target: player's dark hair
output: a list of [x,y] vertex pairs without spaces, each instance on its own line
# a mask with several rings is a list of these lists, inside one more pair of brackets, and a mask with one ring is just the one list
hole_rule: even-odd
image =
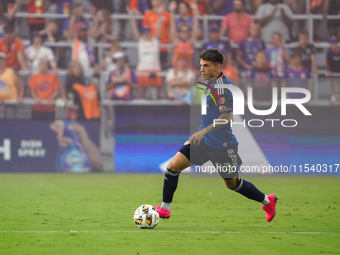
[[219,64],[223,65],[224,60],[224,56],[223,55],[219,50],[215,49],[206,49],[202,51],[200,55],[200,59],[207,61],[209,61],[215,64]]

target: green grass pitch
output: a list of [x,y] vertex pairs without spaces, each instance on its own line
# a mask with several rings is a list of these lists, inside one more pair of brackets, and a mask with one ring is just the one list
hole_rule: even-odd
[[186,175],[181,176],[172,207],[172,217],[168,220],[162,220],[154,230],[143,230],[136,227],[133,221],[133,214],[136,208],[142,204],[159,204],[161,200],[163,175],[97,174],[74,175],[62,174],[0,174],[0,254],[36,254],[134,254],[138,255],[149,254],[305,254],[340,254],[340,177],[264,176],[242,176],[254,183],[260,189],[267,193],[275,192],[279,198],[276,217],[271,223],[265,222],[265,214],[262,210],[261,205],[227,189],[220,178],[199,178]]

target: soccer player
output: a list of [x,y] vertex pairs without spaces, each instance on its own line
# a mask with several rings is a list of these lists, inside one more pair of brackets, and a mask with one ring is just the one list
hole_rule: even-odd
[[[219,89],[217,90],[222,102],[220,106],[215,106],[212,96],[207,95],[207,114],[202,116],[202,124],[198,132],[194,133],[171,160],[167,167],[167,172],[165,173],[163,191],[163,201],[161,206],[155,206],[161,218],[169,218],[171,213],[171,204],[178,182],[180,172],[192,164],[197,165],[202,165],[210,159],[215,166],[229,166],[229,169],[238,169],[242,162],[237,152],[238,148],[238,142],[233,134],[229,124],[220,125],[213,125],[213,119],[221,119],[228,120],[228,124],[233,120],[233,97],[231,92],[228,88]],[[266,195],[260,191],[251,183],[243,179],[238,176],[238,171],[232,171],[225,173],[219,172],[225,183],[228,188],[243,195],[248,198],[254,200],[263,204],[263,209],[266,213],[266,221],[271,221],[275,215],[275,207],[277,198],[275,194]],[[223,64],[224,58],[221,52],[216,49],[208,49],[202,51],[200,55],[201,76],[210,86],[215,87],[216,84],[231,84],[230,80],[220,71]]]

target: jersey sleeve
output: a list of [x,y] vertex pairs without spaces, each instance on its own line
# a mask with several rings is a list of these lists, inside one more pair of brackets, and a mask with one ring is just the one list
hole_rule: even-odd
[[233,97],[231,91],[228,89],[222,89],[223,93],[219,95],[222,103],[219,108],[220,113],[228,113],[233,111]]

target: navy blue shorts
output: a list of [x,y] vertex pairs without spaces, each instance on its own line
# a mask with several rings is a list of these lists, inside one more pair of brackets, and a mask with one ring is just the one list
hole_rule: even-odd
[[231,148],[226,150],[219,150],[206,145],[202,139],[199,146],[194,146],[189,143],[183,145],[179,151],[185,156],[186,156],[192,165],[196,165],[200,166],[210,160],[211,161],[222,178],[228,180],[238,176],[239,167],[242,163],[242,161],[238,154],[238,147]]

